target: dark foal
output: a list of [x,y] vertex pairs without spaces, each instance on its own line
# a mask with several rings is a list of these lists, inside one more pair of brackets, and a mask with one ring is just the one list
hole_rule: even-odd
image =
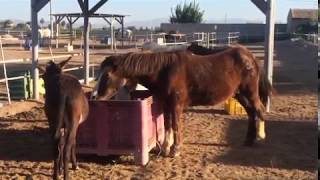
[[[249,119],[247,135],[245,145],[252,145],[257,138],[265,139],[264,120],[264,106],[260,100],[259,89],[259,84],[260,70],[257,62],[252,54],[244,46],[236,46],[213,54],[201,56],[184,51],[153,53],[130,53],[118,56],[113,56],[106,58],[104,65],[105,67],[100,77],[99,87],[97,87],[97,99],[109,99],[127,82],[138,82],[150,90],[157,99],[162,102],[165,118],[166,137],[163,146],[165,151],[165,155],[175,156],[179,154],[179,150],[182,140],[182,125],[181,116],[184,108],[188,106],[199,105],[215,105],[223,102],[231,97],[236,96],[239,101],[246,105],[246,109]],[[271,91],[271,89],[264,89],[265,93]],[[271,93],[267,93],[266,96]]]
[[63,68],[71,58],[68,59],[56,65],[53,61],[49,62],[45,68],[39,67],[40,71],[42,71],[46,91],[45,98],[45,112],[48,119],[50,132],[52,136],[53,142],[54,166],[53,179],[58,179],[62,167],[64,171],[64,179],[69,179],[68,172],[68,164],[71,156],[73,170],[77,168],[75,149],[76,147],[76,135],[79,124],[86,120],[89,108],[87,99],[77,78],[69,74],[62,73]]

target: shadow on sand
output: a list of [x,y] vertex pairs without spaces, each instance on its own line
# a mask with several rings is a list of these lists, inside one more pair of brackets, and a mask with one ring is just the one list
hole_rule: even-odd
[[226,134],[228,143],[230,148],[224,155],[216,157],[211,157],[211,159],[204,159],[204,161],[211,161],[212,163],[219,162],[224,164],[248,166],[253,166],[286,169],[296,169],[312,171],[316,171],[316,165],[317,150],[316,139],[317,135],[316,122],[312,121],[289,121],[289,119],[284,121],[270,121],[266,122],[266,128],[267,138],[265,142],[259,142],[252,147],[246,147],[242,145],[247,129],[247,120],[231,120]]

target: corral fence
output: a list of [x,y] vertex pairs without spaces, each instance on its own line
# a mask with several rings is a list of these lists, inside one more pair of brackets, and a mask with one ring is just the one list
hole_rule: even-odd
[[318,45],[320,36],[316,33],[304,34],[294,33],[292,34],[294,38],[300,38],[310,42],[316,45]]
[[[0,49],[1,57],[0,66],[2,66],[3,70],[3,76],[0,76],[5,78],[0,78],[0,83],[5,83],[8,103],[11,104],[11,98],[10,94],[9,81],[21,80],[26,78],[26,76],[30,76],[30,74],[28,73],[23,74],[25,75],[10,76],[10,78],[7,74],[7,66],[8,64],[21,63],[30,61],[30,59],[17,59],[5,60],[4,50],[3,49],[2,44],[2,40],[0,37]],[[52,56],[44,57],[39,57],[39,61],[50,60],[54,60],[67,58],[72,56],[74,55],[64,55],[56,56],[50,55]],[[89,79],[90,81],[94,79],[95,77],[95,67],[96,67],[100,66],[97,64],[90,64],[89,74],[91,75]],[[66,68],[63,70],[64,72],[77,71],[81,70],[85,67],[83,66],[72,66],[74,67]],[[82,83],[84,83],[84,79],[82,79],[78,80]],[[27,72],[27,70],[23,70],[25,71]],[[32,77],[27,77],[30,78]]]
[[[134,35],[133,41],[135,42],[135,46],[136,48],[140,48],[144,42],[154,42],[160,45],[167,46],[177,46],[187,44],[192,42],[196,42],[200,45],[210,48],[221,45],[228,45],[236,43],[238,43],[240,39],[240,33],[238,32],[216,33],[218,32],[193,32],[195,33],[181,34],[170,34],[162,33],[154,34],[152,33],[144,35]],[[172,37],[169,40],[168,37]]]

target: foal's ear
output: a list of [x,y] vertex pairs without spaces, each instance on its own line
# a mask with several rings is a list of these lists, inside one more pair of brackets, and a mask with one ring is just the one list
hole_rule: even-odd
[[46,68],[44,66],[38,65],[37,66],[38,70],[39,68],[39,73],[42,74],[44,74],[46,72]]
[[62,70],[66,65],[72,58],[72,56],[71,56],[66,60],[65,60],[60,63],[59,62],[59,66]]

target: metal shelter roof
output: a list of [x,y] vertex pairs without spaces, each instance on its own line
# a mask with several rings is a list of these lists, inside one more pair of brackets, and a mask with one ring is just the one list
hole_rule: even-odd
[[[101,18],[105,17],[106,18],[113,18],[111,17],[115,18],[118,17],[120,18],[125,17],[130,15],[111,14],[95,13],[93,14],[89,14],[88,17],[95,18]],[[73,17],[82,17],[86,16],[82,13],[55,13],[57,14],[52,14],[52,16],[58,16]]]

